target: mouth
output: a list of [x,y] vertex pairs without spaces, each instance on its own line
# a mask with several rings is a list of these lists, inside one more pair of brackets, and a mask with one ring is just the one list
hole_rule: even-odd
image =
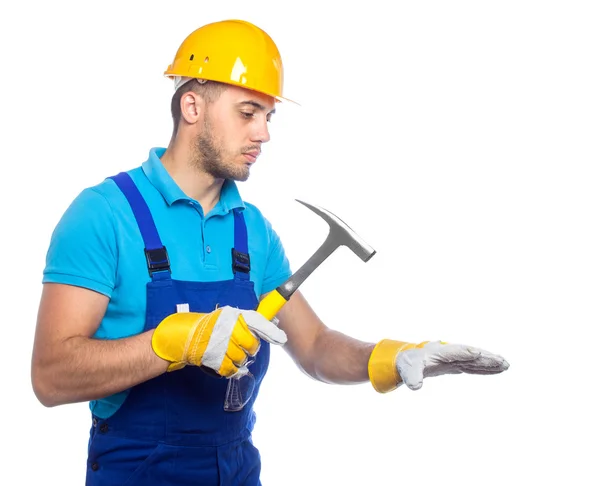
[[260,154],[260,152],[248,152],[242,154],[246,159],[248,162],[253,163],[255,162]]

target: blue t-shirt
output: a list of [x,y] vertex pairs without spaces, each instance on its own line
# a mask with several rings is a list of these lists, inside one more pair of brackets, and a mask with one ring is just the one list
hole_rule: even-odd
[[[96,186],[84,189],[69,206],[53,232],[47,255],[43,283],[58,283],[85,287],[110,297],[106,313],[93,337],[103,339],[116,339],[141,333],[144,327],[146,304],[146,283],[150,281],[144,251],[144,243],[132,211],[125,197],[112,179],[107,179]],[[153,148],[142,166],[128,171],[149,207],[162,241],[168,250],[173,279],[192,281],[217,281],[233,279],[231,253],[234,237],[233,208],[242,208],[248,232],[248,248],[252,264],[250,275],[257,297],[279,287],[291,274],[290,266],[279,237],[270,224],[256,207],[242,200],[234,181],[225,181],[218,204],[205,216],[199,203],[184,194],[162,165],[160,158],[165,153],[165,148]],[[126,397],[126,391],[91,403],[90,407],[96,415],[106,418],[116,411]]]

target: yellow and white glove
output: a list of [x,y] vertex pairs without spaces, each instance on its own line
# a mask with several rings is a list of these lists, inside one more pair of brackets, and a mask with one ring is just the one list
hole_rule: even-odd
[[379,342],[372,351],[368,364],[369,378],[376,391],[384,393],[394,390],[403,383],[411,390],[421,389],[424,378],[448,374],[457,374],[462,373],[488,375],[501,373],[509,368],[509,364],[503,357],[475,347],[458,344],[449,344],[439,341],[416,344],[390,340],[385,339]]
[[255,356],[260,347],[259,337],[273,344],[282,345],[288,340],[285,332],[254,310],[243,310],[225,305],[210,313],[179,312],[169,315],[159,323],[152,336],[152,348],[157,355],[170,363],[167,371],[175,371],[188,365],[203,366],[211,369],[221,376],[230,377],[237,373],[247,372],[245,365],[249,357]]

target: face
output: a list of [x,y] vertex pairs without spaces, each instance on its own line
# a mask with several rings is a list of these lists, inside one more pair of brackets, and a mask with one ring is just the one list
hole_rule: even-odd
[[200,133],[197,137],[196,146],[198,156],[197,161],[202,170],[218,179],[232,179],[238,181],[244,181],[248,179],[251,167],[261,153],[262,145],[270,140],[268,127],[271,117],[275,111],[275,99],[269,96],[241,88],[232,86],[224,90],[216,101],[207,105]]

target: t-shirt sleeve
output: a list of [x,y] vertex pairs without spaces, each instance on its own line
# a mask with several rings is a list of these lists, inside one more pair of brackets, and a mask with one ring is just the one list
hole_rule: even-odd
[[282,243],[278,235],[271,225],[269,221],[265,220],[268,233],[269,243],[269,252],[267,256],[266,266],[261,291],[262,294],[266,294],[285,282],[292,274],[289,262]]
[[43,283],[58,283],[72,285],[90,289],[110,297],[115,287],[117,258],[117,249],[113,215],[110,205],[104,196],[93,188],[88,188],[81,192],[66,210],[53,231],[46,257],[46,264],[43,274]]

